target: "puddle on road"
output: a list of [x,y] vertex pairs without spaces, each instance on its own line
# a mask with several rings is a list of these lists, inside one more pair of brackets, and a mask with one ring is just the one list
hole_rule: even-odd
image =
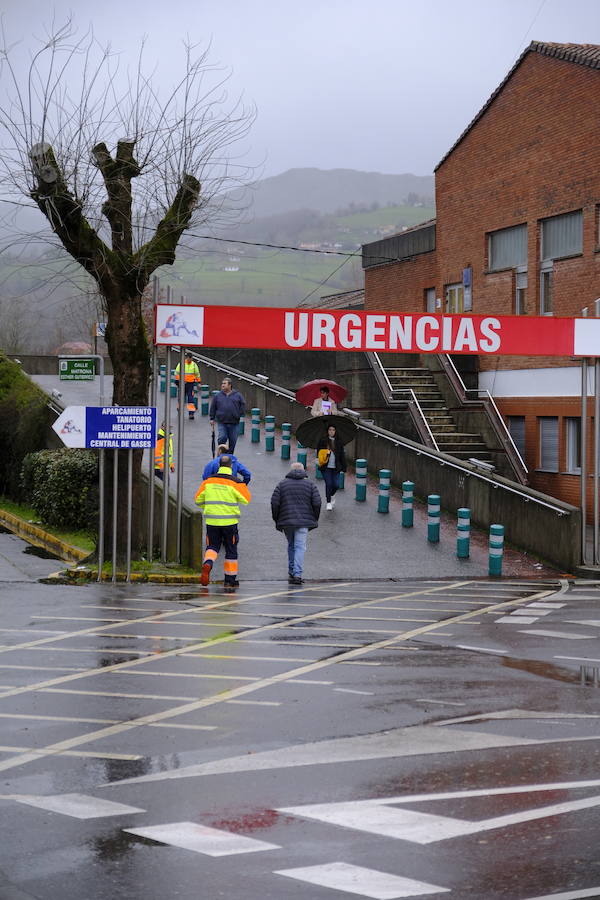
[[45,559],[61,561],[59,557],[55,554],[48,551],[45,548],[33,545],[28,545],[23,551],[23,553]]
[[568,683],[578,683],[580,679],[578,672],[547,662],[539,660],[523,659],[519,659],[508,657],[501,657],[501,662],[504,667],[525,671],[538,676]]

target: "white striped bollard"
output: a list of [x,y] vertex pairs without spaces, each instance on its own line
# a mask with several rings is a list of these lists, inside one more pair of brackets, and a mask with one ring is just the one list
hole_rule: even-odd
[[338,490],[344,490],[345,488],[345,472],[340,471],[338,475]]
[[458,558],[469,558],[470,552],[470,509],[466,508],[459,508],[457,511],[457,549],[456,554]]
[[502,568],[504,544],[504,526],[499,524],[492,524],[490,527],[489,542],[489,576],[502,576]]
[[367,475],[367,468],[368,464],[366,459],[357,459],[355,462],[355,475],[356,485],[355,500],[363,503],[366,499]]
[[387,469],[381,469],[379,472],[379,487],[377,513],[389,513],[390,488],[391,474],[391,470]]
[[440,496],[436,494],[428,494],[427,521],[427,540],[432,543],[439,543],[440,535]]
[[306,470],[307,467],[307,451],[305,447],[299,442],[297,442],[297,461],[301,463]]
[[318,451],[316,451],[315,464],[315,476],[316,480],[324,480],[324,477],[318,461]]
[[239,421],[238,428],[238,436],[245,435],[245,415],[241,416]]
[[253,408],[251,414],[251,443],[260,443],[260,408]]
[[209,385],[204,384],[200,386],[201,404],[201,416],[209,416],[210,393]]
[[275,417],[272,415],[265,415],[265,452],[273,452],[275,448]]
[[290,460],[290,455],[291,429],[292,427],[291,423],[282,423],[281,430],[281,460]]
[[402,527],[413,527],[414,521],[414,512],[413,508],[414,494],[414,483],[408,480],[402,483]]

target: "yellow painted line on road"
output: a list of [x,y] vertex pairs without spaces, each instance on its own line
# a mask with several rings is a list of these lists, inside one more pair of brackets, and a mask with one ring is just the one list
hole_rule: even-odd
[[[98,751],[63,751],[56,754],[58,756],[63,756],[85,758],[93,758],[110,760],[129,761],[134,761],[143,759],[143,755],[135,754],[105,753]],[[0,752],[25,752],[35,754],[36,752],[35,748],[6,745],[0,745]],[[39,755],[46,755],[42,750]]]
[[225,701],[226,703],[231,704],[244,705],[267,706],[271,706],[273,707],[282,705],[282,703],[278,701],[271,701],[249,700],[243,700],[235,699]]
[[169,672],[165,672],[153,670],[138,670],[130,673],[124,669],[120,669],[113,674],[126,675],[130,674],[136,676],[140,675],[147,676],[170,677],[177,677],[205,679],[239,680],[244,681],[254,681],[259,680],[259,676],[242,676],[199,673]]
[[170,722],[166,723],[157,723],[151,722],[147,723],[146,727],[177,729],[191,730],[212,731],[217,730],[219,726],[216,726],[175,723]]
[[161,695],[137,693],[128,693],[101,691],[71,689],[63,688],[41,688],[40,693],[55,693],[72,695],[95,696],[110,698],[139,699],[177,701],[187,701],[191,699],[189,696],[167,695]]
[[[343,660],[353,659],[433,631],[443,625],[458,623],[474,617],[480,612],[472,611],[463,614],[448,622],[428,624],[375,643],[349,650],[335,657],[296,667],[285,672],[266,677],[245,685],[240,685],[228,691],[223,691],[218,694],[169,709],[103,728],[95,732],[60,741],[45,748],[45,755],[52,755],[57,751],[68,750],[142,726],[165,721],[225,702],[274,685],[315,672],[335,664]],[[39,751],[35,756],[25,753],[19,756],[0,761],[0,772],[21,766],[34,759],[39,759]],[[535,595],[523,598],[523,602],[532,602],[553,594],[555,590],[546,590]],[[515,602],[511,600],[493,604],[496,609],[502,609]],[[278,626],[266,625],[261,630],[272,630]],[[447,586],[442,584],[440,590]]]
[[122,720],[116,719],[90,718],[62,716],[57,716],[29,713],[0,713],[0,718],[11,719],[17,719],[64,722],[80,723],[85,724],[91,723],[94,724],[117,724]]

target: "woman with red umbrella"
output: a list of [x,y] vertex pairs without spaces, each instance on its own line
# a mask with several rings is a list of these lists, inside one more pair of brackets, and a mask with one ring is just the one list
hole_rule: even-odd
[[319,395],[314,401],[311,408],[311,415],[314,416],[330,415],[338,413],[338,408],[336,402],[330,395],[328,386],[324,385],[320,387]]

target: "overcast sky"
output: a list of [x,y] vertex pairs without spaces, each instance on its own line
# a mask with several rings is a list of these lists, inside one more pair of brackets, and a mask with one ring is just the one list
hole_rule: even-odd
[[182,71],[182,41],[187,35],[195,42],[212,44],[211,59],[232,68],[230,92],[255,103],[259,114],[247,144],[247,162],[253,165],[263,163],[263,176],[278,174],[292,167],[349,168],[390,173],[431,174],[437,163],[494,90],[527,44],[532,40],[600,44],[600,5],[598,0],[430,0],[423,2],[412,0],[244,0],[83,0],[43,4],[38,0],[8,0],[3,5],[4,28],[9,41],[23,40],[23,48],[34,47],[33,34],[42,35],[54,9],[58,23],[74,8],[76,23],[83,31],[92,23],[97,38],[133,60],[142,38],[147,35],[149,54],[156,58],[161,81],[168,82]]

